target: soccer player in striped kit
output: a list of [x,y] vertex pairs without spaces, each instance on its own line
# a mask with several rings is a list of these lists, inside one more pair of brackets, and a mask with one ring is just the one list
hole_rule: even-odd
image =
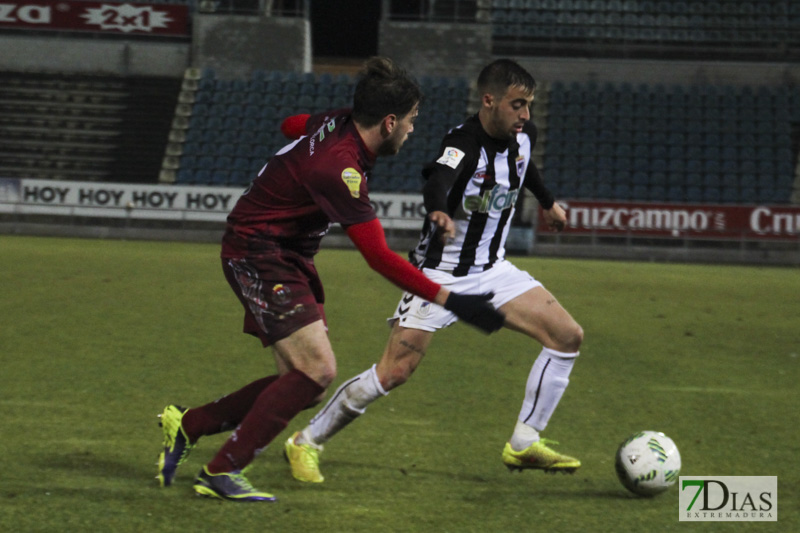
[[[565,228],[566,214],[546,188],[531,158],[538,130],[530,120],[530,107],[534,98],[535,80],[526,70],[512,60],[500,59],[483,68],[476,83],[481,99],[479,112],[446,134],[437,159],[422,170],[427,180],[423,192],[427,214],[419,243],[411,253],[411,261],[432,280],[456,292],[493,292],[492,304],[505,315],[505,327],[531,337],[543,346],[530,371],[516,426],[502,453],[502,462],[510,469],[537,469],[572,473],[581,466],[578,459],[559,453],[550,446],[556,443],[540,437],[566,388],[583,338],[583,329],[540,282],[504,259],[504,246],[522,185],[532,191],[541,205],[546,223],[556,231]],[[402,297],[390,322],[392,328],[383,357],[378,364],[344,383],[305,428],[290,437],[284,447],[295,479],[308,482],[323,482],[318,457],[324,443],[363,413],[369,404],[407,381],[423,358],[435,331],[457,322],[457,317],[442,307],[407,292]]]

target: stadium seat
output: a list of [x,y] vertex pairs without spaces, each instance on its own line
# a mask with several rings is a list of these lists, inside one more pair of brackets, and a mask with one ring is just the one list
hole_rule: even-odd
[[228,184],[229,176],[229,170],[215,169],[211,174],[209,184],[213,185],[222,186]]
[[205,168],[201,168],[194,171],[193,174],[191,183],[196,184],[209,184],[211,181],[211,171]]

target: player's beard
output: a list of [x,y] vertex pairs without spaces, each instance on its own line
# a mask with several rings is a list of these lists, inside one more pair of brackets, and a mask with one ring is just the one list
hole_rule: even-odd
[[401,139],[396,139],[394,136],[390,135],[381,145],[378,151],[377,156],[385,156],[396,155],[400,150],[406,139],[404,135]]

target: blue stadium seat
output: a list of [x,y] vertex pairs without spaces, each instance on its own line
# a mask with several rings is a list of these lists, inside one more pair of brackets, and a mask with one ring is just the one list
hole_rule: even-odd
[[680,202],[685,200],[686,196],[686,188],[681,185],[671,184],[667,189],[666,196],[666,200],[672,202]]
[[234,170],[230,172],[228,183],[231,185],[239,185],[243,186],[247,184],[252,181],[253,177],[249,172],[240,170]]
[[719,203],[722,199],[722,193],[719,187],[705,187],[703,190],[703,202]]
[[182,147],[182,155],[202,155],[202,143],[194,141],[185,141]]
[[699,203],[704,201],[704,195],[702,187],[694,185],[686,186],[685,192],[686,196],[686,201],[693,203]]
[[614,199],[623,200],[627,200],[631,199],[631,189],[629,185],[625,183],[618,183],[614,185],[612,196]]
[[211,181],[211,171],[205,168],[201,168],[194,171],[192,181],[193,184],[209,184]]
[[191,169],[183,168],[179,168],[176,174],[176,184],[192,184],[194,179],[194,174]]
[[646,200],[650,198],[650,190],[648,186],[644,184],[637,184],[632,187],[631,192],[631,198],[637,200]]
[[216,169],[211,173],[211,177],[209,183],[212,185],[222,186],[228,184],[229,176],[229,170]]
[[663,185],[651,185],[648,189],[648,200],[652,201],[663,202],[667,200],[667,196],[666,187]]

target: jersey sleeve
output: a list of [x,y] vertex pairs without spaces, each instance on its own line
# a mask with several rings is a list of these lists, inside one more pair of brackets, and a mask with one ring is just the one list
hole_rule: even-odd
[[[551,209],[555,201],[553,195],[545,185],[542,178],[541,174],[532,159],[528,165],[526,172],[524,183],[526,188],[532,192],[543,209]],[[531,151],[533,151],[538,135],[538,131],[535,125],[529,121],[523,126],[523,132],[529,136],[531,143]]]
[[428,213],[435,211],[448,212],[447,195],[460,174],[471,165],[474,167],[474,161],[477,156],[477,152],[471,139],[458,133],[451,133],[443,140],[436,159],[424,167],[422,172],[426,180],[423,192],[424,205]]
[[441,286],[433,282],[396,253],[389,249],[382,226],[377,219],[369,222],[350,226],[346,229],[349,236],[371,268],[402,289],[419,296],[429,301],[433,301],[441,288]]

